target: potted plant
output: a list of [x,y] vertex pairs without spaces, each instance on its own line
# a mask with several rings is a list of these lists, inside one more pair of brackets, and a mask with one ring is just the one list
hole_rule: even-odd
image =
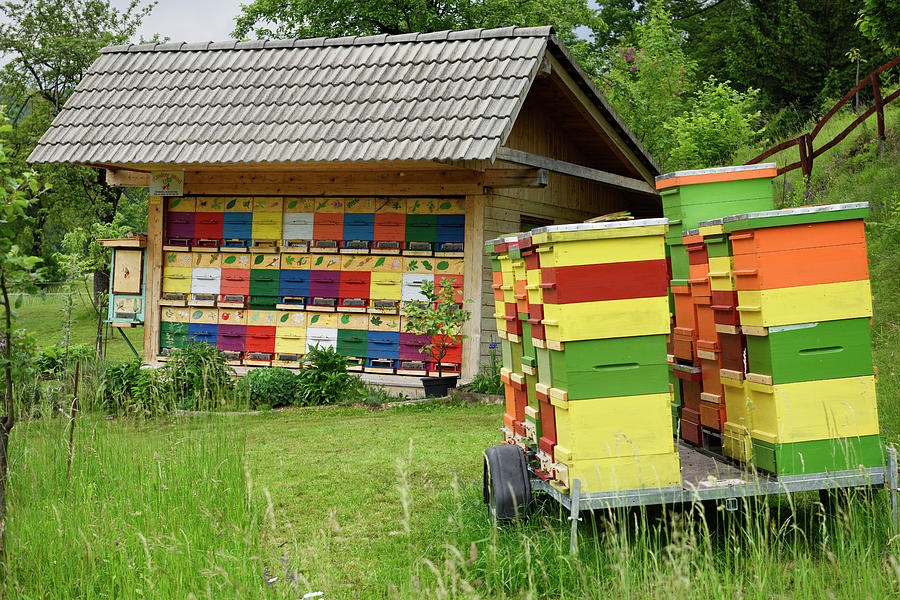
[[442,373],[442,362],[452,346],[466,337],[461,332],[462,326],[471,316],[471,312],[461,308],[454,300],[454,291],[452,280],[445,278],[438,289],[433,282],[424,281],[421,291],[424,301],[411,303],[406,306],[406,332],[426,336],[429,343],[423,343],[419,350],[424,355],[430,357],[437,366],[438,377],[425,377],[421,379],[427,396],[445,396],[450,387],[456,387],[457,375],[444,377]]

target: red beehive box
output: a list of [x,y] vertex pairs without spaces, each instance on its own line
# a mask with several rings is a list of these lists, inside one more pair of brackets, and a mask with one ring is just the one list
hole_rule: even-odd
[[557,267],[542,267],[541,272],[544,304],[561,304],[667,296],[665,259],[652,260]]
[[736,326],[740,325],[738,308],[737,291],[719,291],[713,290],[711,293],[711,306],[714,316],[714,322],[718,324]]
[[695,445],[702,445],[702,432],[700,420],[700,411],[684,406],[681,412],[681,437],[685,440]]
[[395,241],[401,244],[405,241],[406,215],[401,213],[376,213],[374,216],[374,242],[391,242]]
[[371,271],[340,271],[339,280],[339,299],[359,299],[368,300],[370,297],[370,287]]
[[253,352],[273,354],[275,350],[275,346],[276,326],[248,326],[246,340],[246,352]]
[[[435,274],[435,287],[437,290],[441,290],[445,280],[449,280],[451,282],[454,292],[453,297],[453,301],[458,304],[464,304],[463,287],[464,275],[449,275]],[[500,295],[502,301],[502,290],[500,290]],[[498,290],[495,290],[495,300],[496,298],[496,293]]]
[[197,212],[195,219],[195,225],[194,236],[195,240],[212,240],[221,241],[223,228],[223,213],[219,212]]
[[241,295],[245,296],[249,295],[250,269],[229,269],[223,268],[221,272],[220,295]]
[[340,242],[343,238],[343,213],[333,213],[317,212],[314,214],[313,237],[313,241],[327,241],[332,240]]

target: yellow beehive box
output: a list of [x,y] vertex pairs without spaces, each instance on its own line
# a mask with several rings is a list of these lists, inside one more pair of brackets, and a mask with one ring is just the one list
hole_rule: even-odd
[[743,463],[749,463],[752,457],[752,440],[750,432],[745,426],[729,422],[725,422],[723,430],[723,436],[722,441],[724,454],[729,457]]
[[551,392],[551,401],[554,407],[556,423],[557,443],[554,452],[556,459],[565,462],[587,459],[639,456],[674,452],[670,397],[668,393],[638,395],[625,398],[616,397],[563,401],[555,398]]
[[751,408],[752,437],[774,444],[860,436],[875,435],[879,433],[874,375],[858,377],[768,385],[747,381],[746,386]]
[[171,197],[166,199],[166,207],[169,212],[196,212],[196,199],[193,197]]
[[364,330],[368,330],[370,317],[366,314],[352,313],[343,313],[338,315],[337,326],[338,329]]
[[762,290],[738,291],[738,309],[742,326],[766,327],[846,319],[872,316],[871,288],[868,280],[842,282]]
[[709,267],[708,273],[711,289],[714,291],[733,291],[737,289],[733,272],[733,257],[709,257],[708,261]]
[[541,254],[541,267],[559,267],[665,259],[664,235],[668,227],[664,219],[653,219],[620,223],[609,223],[607,228],[592,228],[586,225],[553,226],[551,231],[542,232],[543,227],[532,233],[532,243],[538,246],[537,251]]
[[279,325],[276,329],[274,352],[279,353],[304,355],[306,348],[306,327],[298,327],[284,326]]
[[292,328],[306,328],[308,316],[306,312],[302,311],[277,311],[277,315],[276,326],[279,328],[285,327]]
[[727,419],[735,426],[743,427],[749,431],[751,428],[751,406],[744,380],[724,376],[720,376],[720,381],[723,387]]
[[221,268],[222,264],[222,255],[217,252],[194,252],[192,255],[192,266],[195,268]]
[[567,463],[556,461],[556,479],[559,486],[568,491],[572,489],[572,481],[576,478],[580,480],[580,493],[594,493],[664,487],[681,487],[681,468],[679,455],[675,452],[661,454],[626,457],[588,460],[577,460]]
[[669,307],[667,297],[657,297],[563,304],[545,304],[543,324],[545,327],[546,339],[560,342],[664,334],[669,333],[670,325]]
[[192,271],[191,267],[172,267],[166,266],[163,271],[162,294],[189,294],[191,289]]
[[[370,300],[393,300],[400,301],[402,296],[402,273],[398,272],[372,272],[370,280]],[[390,260],[391,257],[386,257]]]

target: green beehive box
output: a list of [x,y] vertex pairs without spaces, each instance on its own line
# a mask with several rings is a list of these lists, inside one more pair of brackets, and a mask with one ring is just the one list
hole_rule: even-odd
[[522,325],[523,334],[522,335],[522,343],[523,347],[521,361],[521,365],[533,368],[537,367],[536,350],[531,335],[531,324],[523,320]]
[[669,372],[666,355],[666,335],[653,335],[570,342],[566,342],[562,351],[550,350],[552,387],[567,392],[569,400],[615,397],[668,392]]
[[669,244],[671,265],[672,269],[672,279],[681,280],[685,280],[690,279],[689,257],[685,245],[681,243],[681,238],[679,233],[679,243]]
[[754,465],[758,468],[782,476],[852,470],[862,467],[867,468],[880,467],[885,464],[884,449],[880,434],[850,438],[839,438],[780,444],[773,444],[752,438],[752,456]]
[[337,332],[337,339],[336,348],[338,353],[344,356],[355,357],[366,357],[368,332],[367,330],[361,330],[339,329]]
[[842,378],[872,375],[874,370],[871,348],[870,324],[868,318],[857,318],[806,324],[770,327],[766,336],[746,335],[748,367],[751,373],[771,376],[774,384]]
[[544,348],[535,348],[537,363],[537,372],[538,382],[551,388],[552,386],[551,350]]
[[[657,177],[657,187],[662,198],[664,216],[670,220],[670,230],[666,241],[674,240],[674,233],[697,228],[700,221],[743,213],[769,210],[773,209],[773,201],[771,183],[773,176],[768,174],[775,168],[774,162],[766,164],[674,172]],[[669,181],[677,178],[682,183],[666,188]],[[766,175],[760,176],[763,171]]]
[[160,321],[160,346],[164,348],[171,348],[178,349],[187,346],[189,324],[185,322],[172,322]]
[[407,214],[405,228],[405,242],[422,242],[437,243],[437,215],[433,214]]

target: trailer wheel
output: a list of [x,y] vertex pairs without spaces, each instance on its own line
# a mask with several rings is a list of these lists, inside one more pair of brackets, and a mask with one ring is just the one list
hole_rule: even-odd
[[487,448],[484,453],[483,488],[484,500],[488,505],[495,520],[501,523],[514,521],[518,519],[526,520],[532,497],[532,491],[524,452],[517,445],[502,444]]

